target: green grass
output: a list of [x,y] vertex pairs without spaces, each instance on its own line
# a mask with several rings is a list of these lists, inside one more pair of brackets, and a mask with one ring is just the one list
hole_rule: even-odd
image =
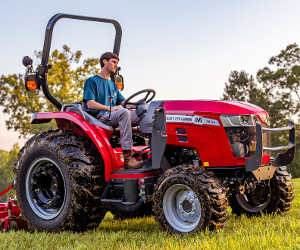
[[250,218],[243,216],[239,217],[231,214],[230,215],[226,228],[220,231],[211,232],[207,231],[194,235],[171,235],[161,231],[158,226],[153,217],[120,221],[115,219],[109,212],[97,230],[81,233],[64,232],[59,234],[51,233],[29,233],[24,231],[12,232],[4,234],[0,234],[0,245],[1,249],[63,249],[140,249],[138,248],[147,249],[218,249],[300,249],[300,178],[292,180],[295,185],[295,197],[292,208],[287,215],[266,215]]

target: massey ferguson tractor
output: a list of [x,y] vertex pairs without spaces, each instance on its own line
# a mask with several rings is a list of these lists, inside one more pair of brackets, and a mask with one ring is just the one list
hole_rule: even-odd
[[[57,108],[57,112],[38,112],[32,115],[31,124],[49,123],[54,118],[58,129],[43,132],[30,138],[19,152],[18,159],[14,166],[15,179],[12,187],[16,190],[17,205],[30,230],[57,232],[65,230],[82,231],[97,228],[108,210],[119,217],[142,216],[152,213],[163,230],[178,233],[195,233],[205,229],[220,229],[225,226],[228,215],[227,208],[229,204],[234,214],[258,215],[262,213],[285,213],[291,208],[294,195],[292,182],[286,166],[293,161],[295,153],[295,129],[292,121],[285,128],[270,128],[270,121],[268,113],[258,106],[244,102],[230,101],[190,100],[153,100],[156,92],[151,89],[142,90],[129,97],[125,102],[125,107],[136,113],[140,120],[139,127],[133,127],[133,150],[135,158],[143,161],[143,167],[138,169],[123,169],[124,160],[119,141],[119,130],[110,126],[107,121],[99,119],[99,111],[90,109],[79,98],[78,102],[62,104],[48,90],[47,74],[51,67],[48,63],[52,34],[55,23],[62,18],[108,23],[113,24],[116,31],[113,52],[119,54],[122,31],[119,23],[114,20],[64,14],[57,14],[51,18],[47,26],[41,63],[36,70],[32,70],[32,60],[28,57],[23,58],[23,63],[28,69],[25,80],[25,86],[28,91],[42,90],[46,98]],[[284,146],[271,147],[269,137],[270,132],[289,130],[289,144]],[[119,88],[123,89],[123,79],[118,72],[110,77]],[[276,157],[270,157],[270,151],[279,151]]]

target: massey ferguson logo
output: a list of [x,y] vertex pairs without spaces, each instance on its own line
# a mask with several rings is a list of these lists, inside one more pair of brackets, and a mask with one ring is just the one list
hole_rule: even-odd
[[199,116],[194,116],[176,115],[166,115],[166,122],[170,122],[191,123],[199,125],[207,125],[220,126],[218,121],[213,119],[206,118]]
[[203,124],[202,123],[202,117],[195,117],[195,123]]

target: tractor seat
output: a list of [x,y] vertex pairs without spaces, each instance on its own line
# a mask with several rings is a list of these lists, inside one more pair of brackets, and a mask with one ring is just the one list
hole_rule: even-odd
[[[82,101],[82,106],[83,110],[87,112],[89,114],[96,118],[96,119],[101,120],[101,117],[102,115],[99,110],[88,108],[87,104],[83,102]],[[138,130],[138,128],[136,127],[132,127],[132,132],[137,132]],[[118,132],[120,131],[119,127],[117,127],[115,128],[113,129]]]
[[85,102],[81,102],[82,104],[82,108],[83,110],[97,119],[100,119],[101,115],[100,111],[95,109],[88,108],[87,104]]
[[114,129],[113,127],[103,123],[101,120],[97,119],[97,115],[98,115],[101,113],[97,110],[96,109],[97,113],[93,111],[96,111],[91,109],[87,111],[83,109],[82,104],[82,102],[76,102],[74,103],[73,103],[65,105],[62,106],[61,111],[73,112],[78,114],[82,116],[82,119],[88,121],[89,124],[95,125],[103,128],[109,130],[114,131]]
[[[80,102],[75,102],[77,103],[68,104],[63,106],[61,111],[67,111],[74,112],[82,116],[84,120],[86,120],[91,124],[98,125],[96,126],[102,127],[106,129],[118,132],[120,131],[119,127],[114,128],[111,126],[106,124],[101,121],[101,114],[99,110],[91,109],[87,107],[86,103]],[[132,132],[137,132],[138,130],[138,128],[136,127],[132,127]]]

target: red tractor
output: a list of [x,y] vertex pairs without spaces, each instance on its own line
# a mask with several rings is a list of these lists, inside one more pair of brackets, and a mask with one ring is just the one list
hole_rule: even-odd
[[[192,233],[206,228],[219,229],[225,227],[228,214],[227,209],[228,203],[232,208],[232,212],[236,214],[257,215],[261,213],[285,213],[290,209],[294,195],[291,177],[285,166],[293,161],[295,152],[295,130],[292,122],[285,128],[269,128],[270,122],[268,113],[259,107],[249,103],[229,101],[189,100],[183,101],[153,100],[156,91],[150,89],[142,90],[131,96],[126,101],[125,106],[134,105],[140,120],[140,126],[133,128],[134,156],[145,163],[141,169],[123,169],[123,157],[119,142],[119,132],[99,119],[97,110],[89,109],[81,102],[62,105],[58,100],[53,97],[48,88],[47,73],[51,67],[48,62],[53,27],[59,19],[66,18],[109,23],[114,25],[116,32],[113,53],[119,54],[121,35],[121,28],[118,22],[114,20],[62,14],[57,14],[51,18],[47,26],[41,64],[33,72],[31,59],[27,57],[22,60],[28,70],[25,81],[26,89],[32,91],[42,88],[43,92],[47,99],[57,107],[57,112],[39,112],[32,115],[31,124],[48,123],[54,118],[57,124],[57,129],[43,132],[32,137],[19,152],[18,159],[14,167],[15,179],[13,186],[16,191],[18,205],[30,228],[40,231],[59,231],[66,230],[81,231],[96,228],[109,210],[120,217],[145,215],[153,211],[156,220],[164,230],[180,233]],[[287,146],[269,147],[269,132],[289,129],[289,142]],[[122,77],[117,73],[110,78],[119,84],[122,89]],[[274,158],[270,157],[269,151],[282,151]],[[132,101],[137,94],[144,97],[138,101]]]

